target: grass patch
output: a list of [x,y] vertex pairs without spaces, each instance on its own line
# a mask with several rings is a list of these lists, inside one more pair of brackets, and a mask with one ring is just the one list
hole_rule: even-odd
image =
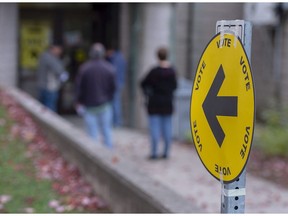
[[7,195],[11,200],[1,204],[0,212],[4,213],[22,213],[31,211],[37,213],[55,213],[55,210],[49,207],[49,202],[52,200],[58,200],[58,195],[51,189],[51,183],[47,180],[37,179],[35,169],[32,160],[27,155],[26,144],[10,136],[10,129],[13,123],[7,116],[6,110],[0,105],[0,119],[1,123],[0,130],[0,181],[0,195]]

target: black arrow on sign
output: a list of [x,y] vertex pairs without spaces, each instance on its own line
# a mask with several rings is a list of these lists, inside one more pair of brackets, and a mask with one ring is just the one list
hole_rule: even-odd
[[225,134],[216,116],[237,116],[237,111],[238,97],[226,96],[217,96],[221,86],[222,86],[225,76],[224,71],[222,66],[221,64],[208,93],[202,105],[207,120],[220,148],[221,148],[223,142],[225,137]]

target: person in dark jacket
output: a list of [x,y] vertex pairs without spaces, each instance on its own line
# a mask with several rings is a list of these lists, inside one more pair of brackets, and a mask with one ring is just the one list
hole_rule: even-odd
[[76,110],[79,114],[83,116],[85,122],[87,127],[88,133],[92,138],[97,139],[98,137],[98,128],[100,127],[104,140],[105,145],[110,148],[112,148],[112,138],[111,134],[112,126],[112,102],[116,87],[115,72],[115,68],[111,64],[104,60],[105,53],[105,49],[103,45],[99,43],[95,43],[91,48],[90,53],[90,59],[82,65],[80,67],[76,81]]
[[176,75],[176,71],[170,64],[167,60],[168,56],[168,52],[166,48],[158,48],[157,55],[159,61],[159,65],[150,70],[145,78],[141,82],[141,86],[144,94],[146,98],[147,112],[148,112],[149,127],[151,139],[151,153],[149,157],[151,159],[155,159],[159,156],[158,153],[158,144],[161,133],[164,140],[164,151],[161,157],[164,158],[168,158],[169,154],[172,136],[172,124],[173,102],[173,93],[177,87]]

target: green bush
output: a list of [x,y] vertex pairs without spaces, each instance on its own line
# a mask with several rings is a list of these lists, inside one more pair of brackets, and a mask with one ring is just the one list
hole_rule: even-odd
[[262,117],[265,122],[265,124],[257,127],[255,131],[255,144],[262,149],[266,154],[271,155],[288,156],[288,109],[283,109],[281,110],[273,108],[275,109],[270,109],[263,112]]

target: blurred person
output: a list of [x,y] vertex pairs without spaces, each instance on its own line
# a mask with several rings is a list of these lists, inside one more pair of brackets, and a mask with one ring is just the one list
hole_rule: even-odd
[[100,43],[96,43],[91,47],[89,55],[91,59],[83,63],[80,67],[76,80],[76,110],[78,114],[83,116],[87,129],[88,134],[94,139],[97,140],[99,127],[101,130],[105,145],[109,148],[112,148],[112,139],[111,135],[112,125],[112,102],[116,87],[115,80],[115,68],[111,64],[104,60],[105,54],[105,50],[104,46]]
[[170,147],[172,139],[172,124],[173,102],[173,93],[177,87],[176,72],[174,68],[170,64],[167,59],[168,59],[168,50],[164,47],[162,47],[157,50],[158,65],[150,70],[146,76],[141,82],[141,87],[146,98],[146,104],[148,115],[149,127],[151,142],[151,151],[149,159],[157,159],[159,155],[158,154],[158,144],[161,134],[163,138],[164,144],[164,149],[163,154],[159,156],[165,159],[169,157]]
[[125,83],[126,66],[126,62],[122,53],[120,50],[117,50],[113,47],[111,47],[107,49],[107,60],[115,67],[116,71],[116,89],[113,100],[113,123],[114,127],[122,126],[123,122],[122,121],[122,106],[121,99],[123,87]]
[[57,102],[59,95],[59,90],[61,82],[65,82],[68,78],[68,74],[65,70],[63,65],[60,59],[62,52],[62,46],[55,44],[49,46],[49,48],[44,52],[41,55],[38,62],[37,77],[38,86],[39,90],[39,101],[44,105],[52,110],[52,111],[57,112]]

